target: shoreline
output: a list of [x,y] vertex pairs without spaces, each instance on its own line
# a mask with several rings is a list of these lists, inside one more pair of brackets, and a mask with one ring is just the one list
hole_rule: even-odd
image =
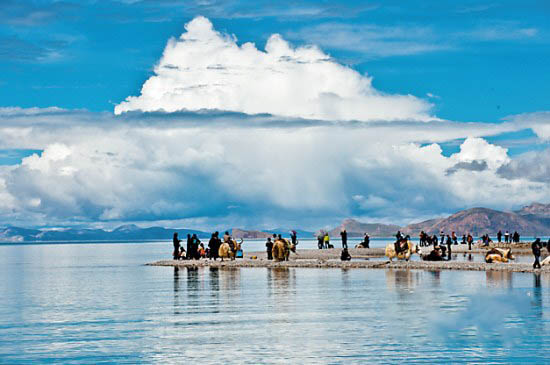
[[[355,261],[340,261],[341,249],[321,249],[297,250],[296,254],[292,253],[289,260],[279,262],[267,260],[265,252],[246,252],[243,259],[216,261],[206,259],[196,260],[162,260],[145,264],[149,266],[160,266],[188,268],[208,267],[217,268],[329,268],[352,269],[408,269],[433,271],[450,270],[485,271],[524,272],[550,272],[550,266],[544,266],[540,269],[533,269],[532,263],[496,263],[474,262],[448,261],[401,261],[377,260],[369,261],[370,258],[381,259],[384,254],[384,248],[373,248],[369,249],[349,249],[350,254]],[[486,252],[487,248],[475,247],[470,251],[464,246],[465,250],[456,248],[452,253],[461,253],[482,254]],[[513,252],[518,255],[524,255],[531,254],[530,250],[525,247],[517,247]],[[254,255],[257,259],[251,259]]]

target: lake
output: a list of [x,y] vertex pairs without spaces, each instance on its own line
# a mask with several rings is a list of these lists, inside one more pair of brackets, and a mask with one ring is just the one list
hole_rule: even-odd
[[[550,315],[549,276],[506,272],[385,270],[351,269],[284,269],[246,268],[230,270],[204,268],[195,270],[145,266],[145,263],[171,257],[171,242],[160,243],[46,244],[0,245],[0,363],[181,363],[185,361],[205,363],[442,363],[547,363],[546,346],[550,343],[548,325]],[[250,245],[250,249],[263,249],[260,241]]]

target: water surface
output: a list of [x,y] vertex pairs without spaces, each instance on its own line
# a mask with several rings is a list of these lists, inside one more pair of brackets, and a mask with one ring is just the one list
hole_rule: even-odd
[[179,363],[186,361],[209,363],[235,362],[240,363],[458,363],[481,362],[504,363],[547,362],[550,276],[530,274],[495,272],[340,269],[283,269],[247,268],[228,270],[203,268],[194,270],[144,266],[144,263],[170,256],[170,244],[160,243],[119,244],[0,245],[0,363]]

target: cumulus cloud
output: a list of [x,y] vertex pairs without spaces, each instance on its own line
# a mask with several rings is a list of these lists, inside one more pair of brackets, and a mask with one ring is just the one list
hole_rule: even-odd
[[460,147],[460,152],[452,155],[450,159],[455,160],[459,163],[467,163],[472,164],[475,160],[478,164],[482,163],[492,170],[496,170],[497,169],[510,160],[507,153],[507,149],[499,146],[493,145],[481,138],[467,138]]
[[547,183],[550,183],[550,149],[545,149],[541,151],[532,151],[524,153],[508,163],[499,168],[498,173],[503,177],[509,179],[525,179],[531,181],[535,181]]
[[130,96],[115,107],[115,115],[134,110],[174,112],[182,110],[197,111],[203,109],[214,109],[255,114],[264,113],[281,116],[325,120],[351,120],[366,121],[419,120],[423,121],[435,119],[430,112],[432,104],[411,95],[386,94],[373,88],[370,78],[336,62],[316,47],[309,46],[294,48],[277,33],[268,39],[264,51],[258,50],[253,43],[245,43],[239,46],[235,37],[217,32],[210,21],[203,17],[197,17],[185,26],[186,31],[177,39],[170,39],[159,62],[154,69],[154,75],[143,84],[140,96]]
[[[42,150],[11,166],[0,166],[0,216],[3,221],[22,224],[68,224],[76,222],[164,222],[200,222],[202,228],[238,225],[258,228],[297,223],[306,228],[333,224],[341,218],[352,216],[397,223],[404,223],[474,205],[483,205],[495,208],[513,208],[532,201],[544,201],[550,192],[547,181],[514,176],[502,180],[502,169],[514,161],[504,148],[489,143],[482,137],[523,129],[523,123],[503,123],[499,124],[438,122],[374,123],[310,121],[233,113],[126,114],[117,118],[107,113],[36,110],[0,114],[0,148],[17,148]],[[464,138],[459,152],[446,157],[438,143]],[[483,169],[463,168],[475,164],[487,166]],[[445,173],[453,167],[457,169],[450,177]]]

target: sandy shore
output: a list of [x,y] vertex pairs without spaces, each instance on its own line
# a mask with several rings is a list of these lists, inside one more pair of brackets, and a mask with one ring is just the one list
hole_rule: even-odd
[[[344,262],[339,260],[341,249],[319,250],[298,250],[296,254],[291,254],[290,260],[285,262],[276,262],[267,260],[265,252],[253,252],[245,253],[245,258],[232,261],[226,260],[222,261],[198,260],[183,261],[165,260],[147,264],[153,266],[203,267],[225,267],[229,268],[246,267],[259,267],[276,268],[280,267],[309,268],[352,268],[375,269],[408,269],[431,270],[461,270],[484,271],[531,272],[550,272],[550,266],[545,266],[540,270],[534,270],[531,263],[496,263],[445,261],[441,262],[413,261],[399,261],[379,260],[384,254],[384,248],[372,248],[370,249],[349,249],[351,256],[356,260]],[[486,248],[476,247],[469,251],[465,245],[453,246],[453,253],[474,253],[482,254],[486,252]],[[530,254],[530,244],[519,244],[522,246],[513,248],[514,254]],[[376,260],[364,260],[369,258],[379,258]]]

